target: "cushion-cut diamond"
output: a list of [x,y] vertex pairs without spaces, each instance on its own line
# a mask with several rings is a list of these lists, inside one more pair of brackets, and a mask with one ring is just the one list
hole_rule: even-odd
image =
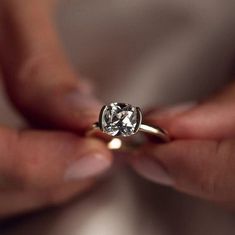
[[112,103],[109,105],[104,107],[103,111],[101,115],[101,127],[103,131],[110,135],[115,136],[129,136],[135,133],[137,130],[140,124],[140,111],[136,109],[138,108],[132,106],[132,105],[121,103]]

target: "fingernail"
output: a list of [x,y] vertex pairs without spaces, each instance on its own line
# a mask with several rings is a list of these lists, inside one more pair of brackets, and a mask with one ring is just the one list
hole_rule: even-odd
[[197,102],[191,101],[189,102],[187,102],[176,105],[170,106],[156,112],[152,113],[147,116],[147,118],[158,118],[173,117],[184,112],[186,112],[193,108],[197,105]]
[[78,90],[68,93],[65,98],[67,106],[72,110],[73,115],[75,116],[75,115],[79,117],[82,116],[85,123],[86,122],[90,122],[90,120],[95,121],[99,118],[98,117],[100,110],[102,106],[100,102],[94,97],[91,95],[82,93]]
[[97,109],[98,106],[100,109],[101,103],[96,98],[91,95],[82,93],[78,90],[74,90],[76,91],[73,91],[68,94],[67,93],[66,99],[70,104],[74,106],[74,108],[88,108],[88,107],[92,109]]
[[148,179],[159,184],[161,184],[167,186],[171,186],[173,185],[173,181],[172,179],[168,173],[156,160],[151,157],[140,157],[136,158],[133,165],[136,171],[143,176]]
[[93,91],[93,87],[91,83],[88,79],[84,78],[81,78],[80,76],[79,83],[77,84],[77,88],[80,92],[81,90],[83,94],[91,95]]
[[110,167],[111,163],[108,159],[107,159],[100,153],[93,153],[95,154],[86,155],[82,157],[78,160],[70,164],[70,165],[66,171],[64,176],[64,180],[66,181],[81,180],[87,178],[93,177],[101,174]]

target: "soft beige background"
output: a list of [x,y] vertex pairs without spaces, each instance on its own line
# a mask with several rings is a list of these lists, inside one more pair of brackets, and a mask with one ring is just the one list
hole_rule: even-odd
[[[106,102],[115,101],[124,101],[144,107],[152,105],[171,104],[201,98],[218,88],[228,81],[233,71],[233,60],[235,53],[235,0],[229,0],[79,0],[70,0],[61,2],[58,18],[58,25],[64,44],[74,66],[86,77],[92,79],[95,84],[97,94]],[[10,221],[1,230],[1,235],[100,235],[157,235],[206,235],[210,234],[217,235],[235,234],[235,221],[233,215],[209,204],[163,187],[157,186],[138,177],[122,162],[122,157],[117,155],[117,165],[110,174],[106,182],[89,194],[68,205],[58,209],[54,209]],[[1,115],[3,122],[17,125],[19,121],[2,101]]]

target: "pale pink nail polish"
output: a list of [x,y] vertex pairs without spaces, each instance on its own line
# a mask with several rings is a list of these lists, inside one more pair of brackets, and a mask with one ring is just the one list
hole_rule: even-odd
[[97,153],[93,153],[95,154],[85,155],[76,161],[71,163],[70,164],[65,173],[64,178],[65,181],[81,180],[87,178],[93,177],[101,174],[105,171],[111,166],[111,162],[102,155],[103,154]]
[[101,105],[101,102],[100,102],[94,97],[92,95],[84,94],[79,91],[74,91],[72,92],[67,94],[67,96],[65,98],[69,104],[69,105],[79,109],[85,108],[96,109],[100,109]]
[[92,95],[93,91],[93,87],[91,83],[88,79],[84,78],[80,78],[79,81],[79,83],[77,85],[77,89],[84,94],[91,95]]
[[133,164],[134,169],[140,174],[146,178],[154,182],[164,185],[168,186],[172,186],[173,185],[173,181],[172,179],[165,169],[155,160],[148,157],[144,158],[145,157],[140,157],[136,159]]
[[65,96],[64,99],[65,105],[66,105],[75,119],[76,116],[79,121],[81,126],[86,126],[88,122],[89,124],[98,120],[99,113],[102,106],[100,102],[94,97],[90,95],[81,93],[80,91],[73,91]]

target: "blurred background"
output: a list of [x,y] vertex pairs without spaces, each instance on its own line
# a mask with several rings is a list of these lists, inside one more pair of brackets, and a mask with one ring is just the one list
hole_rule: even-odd
[[[94,83],[97,95],[106,103],[114,101],[122,101],[145,108],[155,105],[170,105],[181,102],[201,99],[225,84],[234,72],[235,38],[235,0],[229,0],[116,0],[61,0],[56,18],[60,35],[71,62],[80,74]],[[171,189],[156,185],[139,177],[127,166],[123,160],[126,156],[117,155],[115,166],[104,181],[89,193],[78,198],[69,204],[28,215],[11,219],[0,224],[0,235],[131,235],[199,235],[229,235],[235,234],[235,228],[234,215],[209,203],[178,193]],[[3,94],[0,105],[1,109],[0,122],[14,126],[22,125],[22,120],[9,106]]]

